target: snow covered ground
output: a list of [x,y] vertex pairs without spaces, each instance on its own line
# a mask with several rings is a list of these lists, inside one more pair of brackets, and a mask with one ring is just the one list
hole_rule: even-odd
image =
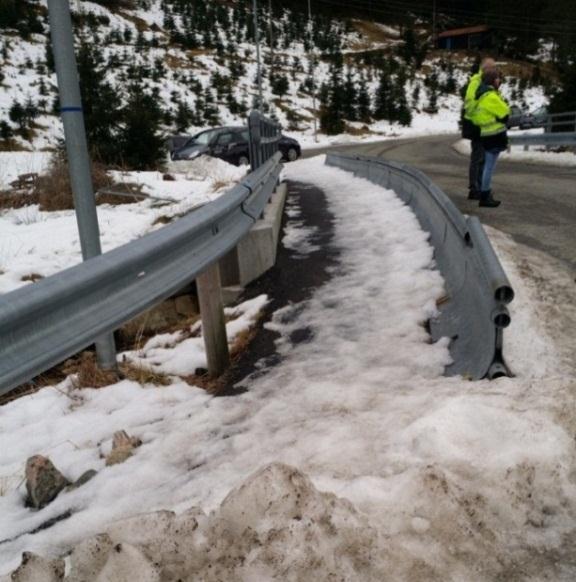
[[19,152],[0,152],[0,190],[9,188],[11,182],[15,180],[21,175],[31,173],[43,173],[47,170],[52,154],[48,152],[35,151],[35,152]]
[[[180,215],[219,197],[238,182],[246,173],[246,168],[236,167],[214,158],[202,157],[192,162],[174,163],[170,168],[174,180],[165,181],[161,172],[110,172],[117,183],[126,182],[139,187],[149,198],[137,203],[125,205],[101,205],[97,208],[99,220],[103,253],[127,243],[162,225],[156,220]],[[81,255],[78,231],[75,215],[73,210],[53,212],[41,211],[37,204],[20,208],[0,211],[0,294],[30,283],[30,279],[39,276],[46,277],[81,262]],[[34,168],[41,173],[47,166],[46,153],[10,153],[8,166],[15,178],[24,169]],[[0,164],[4,156],[0,155]]]
[[[576,154],[571,152],[558,152],[546,151],[541,147],[532,145],[530,151],[524,151],[523,146],[512,146],[510,150],[503,152],[500,156],[500,160],[528,163],[533,163],[548,164],[562,166],[576,166]],[[460,140],[453,145],[456,151],[465,155],[470,155],[470,144],[469,140]]]
[[[234,398],[216,398],[175,378],[171,386],[161,388],[124,381],[103,390],[73,390],[70,380],[0,408],[1,474],[0,574],[15,567],[23,550],[58,556],[85,537],[110,529],[123,530],[133,544],[157,531],[156,546],[167,541],[166,529],[144,518],[111,526],[115,520],[158,509],[174,509],[188,525],[184,549],[170,550],[172,572],[189,565],[186,574],[204,580],[416,580],[420,581],[573,580],[576,572],[572,557],[576,513],[574,388],[576,383],[570,331],[576,322],[572,276],[550,258],[519,246],[497,231],[489,231],[517,292],[506,337],[507,357],[516,377],[474,383],[441,375],[449,357],[446,341],[431,344],[424,327],[443,291],[443,280],[434,268],[431,246],[412,213],[392,192],[324,165],[322,157],[287,165],[286,175],[324,189],[335,220],[334,244],[341,253],[332,278],[306,302],[279,310],[269,325],[280,333],[277,349],[284,359],[275,367],[251,380],[249,392]],[[44,510],[33,512],[23,506],[22,474],[27,456],[44,453],[72,480],[91,467],[100,473],[80,489],[62,494]],[[110,449],[113,432],[123,429],[143,440],[143,446],[125,463],[105,468],[103,457]],[[109,560],[107,580],[134,580],[120,571],[130,562],[144,568],[139,552],[129,548]],[[300,254],[314,253],[314,233],[294,237],[300,218],[292,205],[287,244]],[[292,345],[291,334],[302,327],[310,330],[309,342]],[[72,516],[34,534],[27,533],[69,510]],[[181,351],[178,358],[198,361],[198,344]],[[284,463],[296,469],[274,466],[244,482],[254,472],[272,463]],[[181,513],[196,505],[209,514]],[[157,363],[165,367],[168,344]]]

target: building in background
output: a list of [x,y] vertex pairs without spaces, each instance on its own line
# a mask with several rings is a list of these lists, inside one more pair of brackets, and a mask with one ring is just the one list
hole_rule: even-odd
[[436,46],[440,49],[453,50],[470,50],[487,49],[492,48],[493,44],[492,31],[488,26],[484,25],[448,30],[438,34]]

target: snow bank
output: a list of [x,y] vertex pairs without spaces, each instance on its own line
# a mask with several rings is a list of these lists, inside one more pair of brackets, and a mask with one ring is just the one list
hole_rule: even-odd
[[233,183],[238,182],[246,175],[249,168],[245,166],[235,166],[220,159],[207,156],[201,156],[193,160],[172,162],[168,164],[169,170],[186,175],[187,180],[209,180],[213,182],[222,182]]
[[[215,398],[178,381],[164,389],[124,382],[102,390],[72,391],[68,382],[16,401],[0,409],[2,477],[10,483],[0,502],[0,555],[5,572],[17,566],[23,549],[56,557],[87,537],[113,529],[112,522],[147,511],[171,509],[186,529],[198,521],[197,545],[186,545],[185,559],[196,560],[196,548],[211,548],[205,562],[193,562],[200,579],[210,580],[212,568],[222,579],[253,580],[417,580],[421,581],[574,580],[572,543],[576,530],[576,502],[573,391],[576,384],[571,331],[576,323],[573,278],[559,266],[493,232],[517,295],[505,341],[515,377],[474,383],[441,375],[449,357],[446,340],[431,345],[425,326],[443,292],[443,281],[434,266],[432,249],[410,210],[391,192],[322,163],[322,158],[287,165],[288,177],[323,188],[334,218],[334,245],[340,253],[331,279],[306,302],[279,310],[269,325],[278,331],[279,364],[245,382],[251,390],[235,398]],[[80,489],[63,494],[36,514],[24,508],[18,480],[27,456],[44,453],[72,480],[91,467],[100,473]],[[102,456],[108,451],[113,432],[124,428],[144,443],[126,463],[105,468]],[[126,554],[137,557],[152,543],[169,546],[178,536],[152,533],[148,543],[146,522],[128,529]],[[27,533],[68,510],[72,516],[34,534]],[[293,331],[307,329],[308,342],[292,343]],[[185,513],[192,507],[201,507],[208,515]],[[296,207],[288,222],[301,220]]]
[[[370,526],[367,518],[361,514],[347,501],[328,493],[320,493],[307,477],[294,468],[280,464],[272,464],[256,472],[226,497],[220,507],[207,516],[198,508],[191,508],[179,515],[165,511],[140,515],[114,523],[104,533],[82,542],[67,559],[69,572],[65,579],[69,582],[80,580],[109,580],[119,582],[199,579],[206,582],[226,580],[258,581],[347,580],[379,581],[407,573],[409,566],[402,568],[399,551],[394,562],[385,540]],[[48,575],[52,571],[54,564],[32,566]]]
[[[552,152],[539,149],[533,149],[538,146],[534,146],[528,151],[524,151],[523,146],[512,146],[510,151],[505,151],[500,155],[500,159],[506,161],[529,163],[533,163],[548,164],[562,166],[576,166],[576,154],[569,152]],[[453,145],[456,151],[465,155],[470,155],[471,148],[469,140],[460,140]]]

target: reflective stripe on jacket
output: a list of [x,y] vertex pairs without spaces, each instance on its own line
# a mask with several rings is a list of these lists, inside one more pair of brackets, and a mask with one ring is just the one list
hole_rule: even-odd
[[492,88],[480,95],[471,117],[471,121],[480,128],[481,137],[485,137],[498,134],[506,131],[506,126],[503,121],[510,113],[510,108],[496,89]]
[[478,89],[481,83],[482,78],[482,74],[479,72],[471,77],[467,87],[464,99],[464,117],[471,121],[473,112],[477,104],[476,95]]

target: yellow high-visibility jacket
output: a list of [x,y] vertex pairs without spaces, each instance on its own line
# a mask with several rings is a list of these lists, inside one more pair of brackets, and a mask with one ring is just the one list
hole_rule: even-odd
[[481,89],[477,90],[477,101],[470,118],[473,123],[480,128],[481,137],[486,137],[505,132],[507,128],[504,121],[510,113],[510,108],[496,89],[490,86],[485,92],[480,93]]
[[477,103],[476,98],[476,94],[481,84],[482,78],[481,71],[471,77],[467,87],[464,99],[464,115],[465,119],[472,120],[472,115]]

